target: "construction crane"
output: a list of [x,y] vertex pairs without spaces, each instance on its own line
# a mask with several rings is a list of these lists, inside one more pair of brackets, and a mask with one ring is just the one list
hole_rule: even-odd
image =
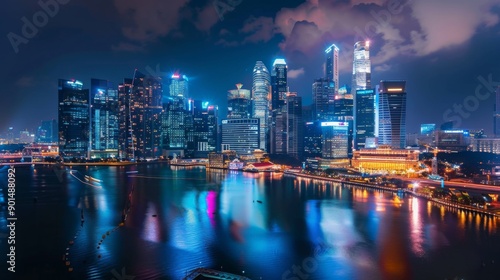
[[433,156],[434,154],[432,161],[432,175],[438,175],[438,169],[437,154],[440,152],[451,152],[448,150],[443,150],[433,146],[426,144],[422,145],[425,146],[427,150],[425,151],[429,152],[429,148],[433,149]]

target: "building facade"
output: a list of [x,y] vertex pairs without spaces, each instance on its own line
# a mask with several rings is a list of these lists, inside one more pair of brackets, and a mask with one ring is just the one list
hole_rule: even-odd
[[356,92],[354,108],[354,149],[360,149],[366,147],[366,138],[371,138],[375,137],[376,129],[375,130],[376,120],[375,122],[376,96],[374,89],[368,89],[366,90],[357,90]]
[[321,122],[322,134],[322,158],[333,159],[348,159],[349,137],[349,122],[337,122]]
[[253,118],[247,118],[245,119],[228,119],[222,120],[221,128],[222,132],[222,139],[221,143],[222,147],[222,152],[229,150],[235,151],[240,155],[250,155],[255,151],[253,150],[259,149],[259,145],[260,141],[259,132],[260,127],[259,123],[259,119]]
[[261,61],[257,61],[253,70],[253,78],[252,95],[253,103],[252,118],[258,118],[260,123],[260,141],[259,148],[262,150],[267,150],[269,139],[269,127],[271,87],[271,81],[270,74],[265,64]]
[[83,83],[77,80],[69,80],[59,79],[58,84],[58,120],[59,142],[59,151],[63,157],[88,157],[90,136],[90,119],[89,112],[90,106],[89,93],[89,89],[83,89]]
[[355,43],[354,48],[353,68],[352,77],[352,82],[351,91],[353,96],[357,90],[362,90],[371,88],[371,72],[370,49],[370,41],[360,41]]
[[161,150],[160,146],[161,140],[161,120],[162,106],[161,106],[163,91],[160,77],[146,76],[138,71],[135,71],[133,79],[125,79],[123,84],[119,85],[118,89],[120,129],[120,149],[119,153],[120,157],[129,158],[149,158],[161,155]]
[[419,153],[417,150],[393,149],[388,146],[380,146],[375,149],[362,149],[355,151],[351,162],[353,167],[364,173],[385,174],[406,174],[415,172],[419,170]]
[[285,59],[276,59],[273,64],[271,75],[271,84],[272,88],[271,99],[271,110],[277,110],[284,106],[286,97],[286,93],[288,92],[287,75],[287,65]]
[[380,144],[384,145],[388,145],[396,149],[402,149],[406,147],[406,81],[381,81],[380,83],[378,95],[379,123],[378,135]]
[[105,80],[95,79],[91,79],[91,88],[90,95],[91,109],[90,113],[91,123],[91,156],[102,157],[106,158],[118,156],[118,151],[119,147],[118,142],[119,138],[118,91],[111,82]]
[[334,84],[334,93],[337,93],[339,88],[339,48],[334,44],[330,45],[325,51],[326,57],[326,65],[325,69],[326,73],[326,79],[327,79],[331,80]]
[[302,109],[302,98],[295,93],[288,93],[286,98],[287,114],[287,123],[286,128],[287,142],[286,140],[287,148],[286,153],[292,157],[298,159],[302,159],[303,149],[303,132]]
[[38,127],[36,135],[36,142],[38,143],[45,144],[49,144],[58,143],[58,125],[56,119],[52,120],[42,121],[40,126]]
[[312,106],[313,114],[313,121],[320,120],[324,121],[333,120],[334,109],[334,105],[335,89],[333,80],[326,78],[316,79],[312,85],[312,96],[313,102]]
[[252,114],[252,105],[251,94],[250,90],[244,89],[241,87],[244,86],[240,83],[236,85],[237,89],[229,90],[227,96],[228,102],[228,113],[227,118],[250,118]]

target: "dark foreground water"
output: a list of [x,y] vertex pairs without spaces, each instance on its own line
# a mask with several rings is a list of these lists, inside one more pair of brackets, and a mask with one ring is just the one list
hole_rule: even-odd
[[[100,184],[84,184],[66,172],[61,182],[50,167],[17,167],[16,172],[16,273],[8,272],[7,215],[7,167],[0,168],[0,205],[0,279],[182,279],[188,271],[197,267],[207,267],[243,275],[255,279],[500,279],[500,241],[499,220],[433,205],[423,200],[384,192],[343,187],[338,184],[292,178],[281,175],[207,171],[203,168],[178,168],[158,164],[124,167],[87,167],[73,168],[75,176],[81,179],[87,174],[104,181]],[[132,187],[130,210],[124,227],[118,227]],[[81,223],[81,209],[86,222]]]

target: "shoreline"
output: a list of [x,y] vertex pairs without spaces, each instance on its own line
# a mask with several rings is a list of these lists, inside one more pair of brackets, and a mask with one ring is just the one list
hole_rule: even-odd
[[296,172],[285,171],[284,174],[289,175],[295,177],[307,178],[315,180],[334,182],[343,184],[351,185],[355,187],[361,187],[379,190],[383,190],[388,191],[395,193],[402,190],[406,194],[445,206],[452,207],[460,210],[467,211],[488,215],[500,219],[500,214],[486,209],[477,208],[472,206],[451,202],[440,199],[435,198],[425,195],[414,192],[404,188],[392,188],[380,186],[368,183],[355,182],[343,181],[340,179],[330,178],[312,175],[305,174]]

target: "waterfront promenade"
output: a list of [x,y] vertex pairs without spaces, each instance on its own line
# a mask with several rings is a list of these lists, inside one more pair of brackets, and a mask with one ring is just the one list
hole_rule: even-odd
[[[299,172],[295,172],[285,171],[285,175],[310,179],[340,183],[343,185],[352,186],[360,188],[367,188],[387,191],[395,193],[402,191],[410,195],[428,200],[429,201],[441,205],[458,209],[487,215],[495,217],[500,219],[500,214],[499,209],[484,209],[477,207],[472,206],[459,203],[431,197],[431,196],[416,192],[409,188],[400,188],[388,187],[366,182],[347,181],[340,179],[328,177],[306,174]],[[485,192],[491,189],[486,186],[487,188],[483,189]]]

